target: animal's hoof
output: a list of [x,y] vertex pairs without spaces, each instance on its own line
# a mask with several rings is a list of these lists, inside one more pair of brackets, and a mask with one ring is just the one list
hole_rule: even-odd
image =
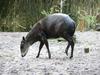
[[51,57],[48,58],[51,59]]
[[36,56],[36,58],[39,58],[39,56]]
[[65,54],[68,56],[68,53]]
[[68,52],[65,50],[66,55],[68,56]]
[[74,56],[70,56],[70,59],[74,58],[72,57]]
[[49,59],[51,59],[51,54],[48,55]]
[[49,56],[49,59],[51,59],[51,56]]

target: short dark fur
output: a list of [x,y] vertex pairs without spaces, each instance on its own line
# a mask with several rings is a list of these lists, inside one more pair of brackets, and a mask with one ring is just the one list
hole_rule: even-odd
[[74,57],[73,56],[74,45],[73,36],[75,31],[76,25],[75,27],[75,22],[67,15],[59,13],[57,14],[50,15],[42,19],[36,23],[27,35],[26,38],[25,38],[28,43],[30,43],[30,45],[31,45],[36,42],[39,41],[40,41],[39,51],[37,57],[38,58],[40,54],[41,48],[42,50],[43,45],[45,45],[47,49],[49,58],[51,58],[51,54],[49,49],[49,45],[47,39],[52,38],[56,38],[61,37],[68,41],[68,46],[67,46],[65,51],[68,56],[68,50],[71,45],[71,54],[70,58]]

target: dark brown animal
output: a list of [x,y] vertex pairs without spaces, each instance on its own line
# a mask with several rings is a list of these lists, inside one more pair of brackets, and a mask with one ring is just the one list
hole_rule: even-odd
[[38,41],[40,41],[39,51],[37,57],[38,58],[40,54],[41,48],[42,50],[43,45],[45,45],[47,49],[49,58],[51,58],[51,56],[48,43],[47,39],[52,38],[56,38],[61,37],[68,41],[68,46],[67,46],[65,51],[68,56],[68,50],[71,45],[71,54],[70,58],[74,57],[73,56],[74,45],[73,36],[75,31],[76,25],[75,27],[75,23],[68,15],[60,13],[54,13],[56,14],[49,15],[46,17],[37,22],[29,32],[25,38],[24,36],[21,42],[20,48],[22,57],[24,57],[28,51],[29,46],[30,46],[34,43]]

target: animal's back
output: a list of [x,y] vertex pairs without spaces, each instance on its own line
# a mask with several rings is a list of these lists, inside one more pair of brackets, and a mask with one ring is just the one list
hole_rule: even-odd
[[66,33],[67,35],[67,33],[71,35],[69,36],[73,36],[75,29],[75,23],[68,15],[60,13],[55,13],[57,14],[53,14],[46,17],[42,20],[42,23],[43,27],[42,25],[43,30],[48,38],[50,37],[51,38],[59,37],[64,36],[62,35]]

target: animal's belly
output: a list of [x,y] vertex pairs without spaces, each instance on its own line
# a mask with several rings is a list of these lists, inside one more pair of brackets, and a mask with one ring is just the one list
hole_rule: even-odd
[[60,37],[58,33],[52,32],[46,32],[48,33],[45,32],[46,37],[49,38],[56,38]]

